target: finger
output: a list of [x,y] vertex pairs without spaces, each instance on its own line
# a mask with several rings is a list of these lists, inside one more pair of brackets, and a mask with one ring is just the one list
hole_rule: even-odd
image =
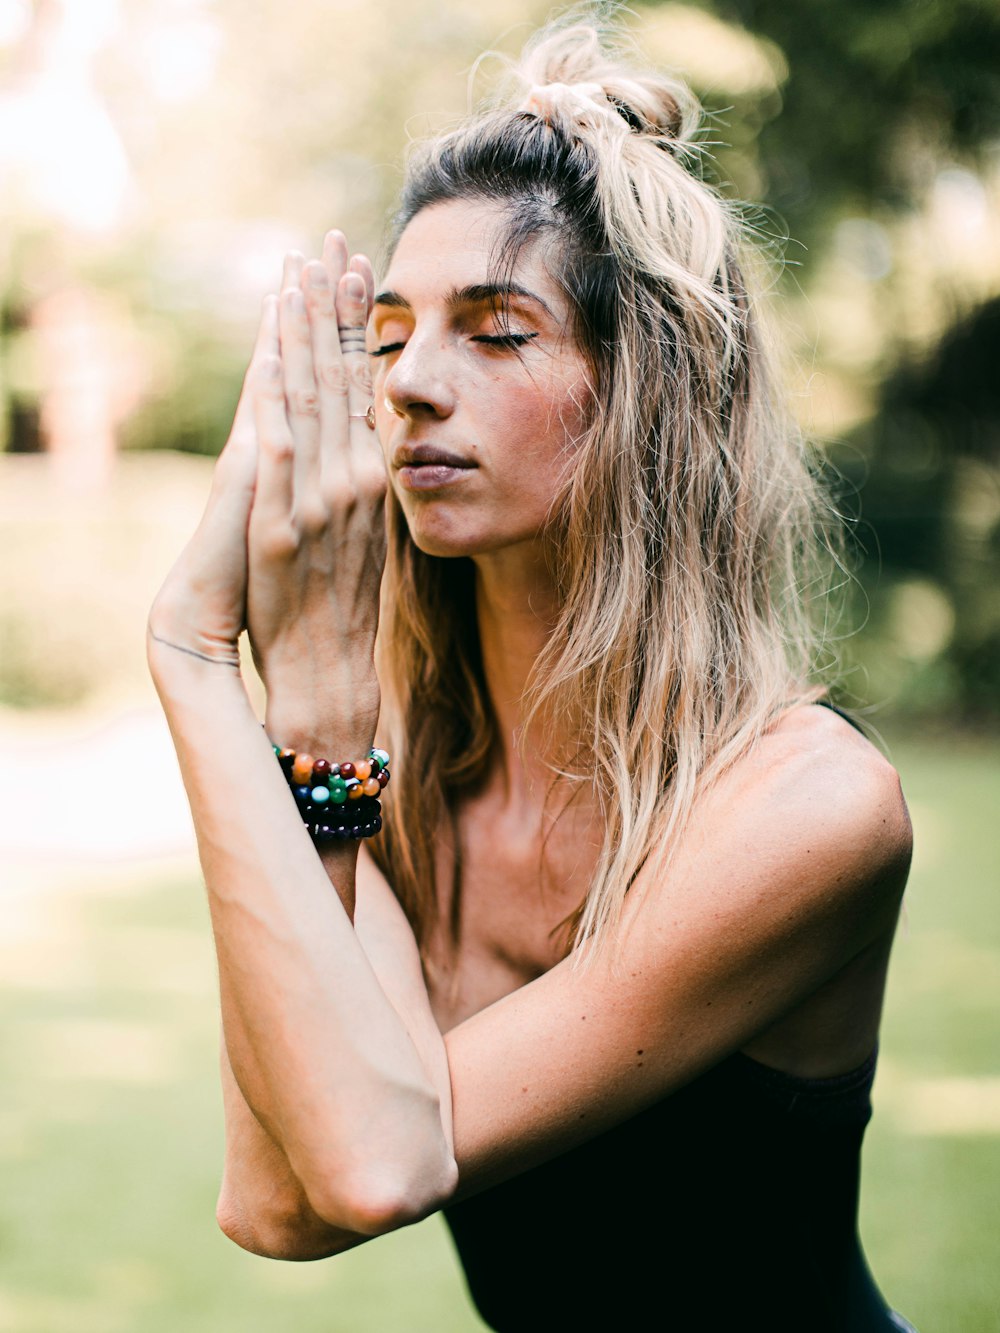
[[266,325],[270,316],[268,308],[269,302],[273,306],[276,301],[275,296],[266,296],[262,304],[261,314],[249,363],[245,373],[229,439],[226,446],[227,451],[234,443],[240,448],[255,448],[256,437],[253,425],[253,413],[252,388],[254,371],[267,341]]
[[351,257],[348,268],[361,276],[365,282],[369,312],[374,302],[375,287],[374,272],[370,261],[367,256],[359,253]]
[[322,261],[327,271],[331,291],[335,293],[340,280],[347,268],[348,258],[348,251],[346,239],[342,231],[335,229],[325,234],[322,252]]
[[284,256],[281,291],[299,287],[301,272],[305,262],[304,256],[299,251],[290,251]]
[[277,300],[268,304],[264,341],[253,379],[252,397],[258,445],[257,483],[252,518],[254,524],[269,525],[277,533],[290,527],[294,497],[294,443],[286,415],[284,385],[280,354]]
[[314,374],[311,334],[304,292],[298,286],[282,290],[279,305],[279,336],[287,418],[295,449],[294,485],[296,495],[300,497],[315,495],[319,477],[320,402]]
[[334,289],[330,284],[327,267],[322,261],[312,261],[302,270],[303,291],[308,309],[312,344],[314,372],[320,398],[320,468],[334,476],[346,466],[349,438],[347,369],[342,354]]
[[343,357],[345,378],[347,382],[347,410],[351,431],[348,438],[367,455],[376,447],[365,417],[372,400],[372,378],[365,349],[365,327],[368,323],[368,292],[363,276],[354,271],[347,271],[336,286],[337,330],[340,337],[340,352]]
[[347,377],[348,409],[353,425],[360,425],[363,430],[368,431],[363,416],[371,401],[371,380],[366,349],[365,333],[368,314],[367,290],[364,278],[355,271],[348,271],[339,282],[336,295],[337,319],[341,350]]

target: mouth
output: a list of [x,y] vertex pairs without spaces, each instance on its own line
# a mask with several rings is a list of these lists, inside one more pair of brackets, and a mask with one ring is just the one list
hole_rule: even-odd
[[467,459],[434,445],[424,444],[400,446],[395,452],[393,458],[393,467],[399,470],[420,470],[425,468],[468,469],[474,468],[476,464]]
[[478,466],[473,462],[438,446],[426,444],[401,445],[394,453],[392,463],[401,487],[410,492],[435,491],[464,481]]

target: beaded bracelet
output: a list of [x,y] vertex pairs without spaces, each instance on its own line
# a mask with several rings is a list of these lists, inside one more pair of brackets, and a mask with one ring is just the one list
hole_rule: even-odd
[[372,748],[367,759],[338,764],[274,744],[273,749],[292,792],[306,828],[316,843],[374,836],[382,827],[381,806],[378,797],[390,779],[388,752],[378,748]]

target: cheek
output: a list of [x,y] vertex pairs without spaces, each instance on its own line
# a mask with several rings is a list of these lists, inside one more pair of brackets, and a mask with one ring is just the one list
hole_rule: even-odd
[[554,378],[540,390],[538,385],[531,385],[522,392],[504,394],[496,419],[515,440],[519,441],[525,455],[539,460],[554,460],[573,448],[588,424],[589,387],[587,379],[581,375]]

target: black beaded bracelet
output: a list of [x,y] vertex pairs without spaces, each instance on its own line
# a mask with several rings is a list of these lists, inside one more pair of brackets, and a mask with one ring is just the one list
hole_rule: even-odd
[[366,760],[337,764],[273,744],[273,749],[292,792],[304,824],[315,842],[320,843],[374,836],[382,827],[381,806],[378,796],[389,782],[389,754],[378,748],[372,748]]

